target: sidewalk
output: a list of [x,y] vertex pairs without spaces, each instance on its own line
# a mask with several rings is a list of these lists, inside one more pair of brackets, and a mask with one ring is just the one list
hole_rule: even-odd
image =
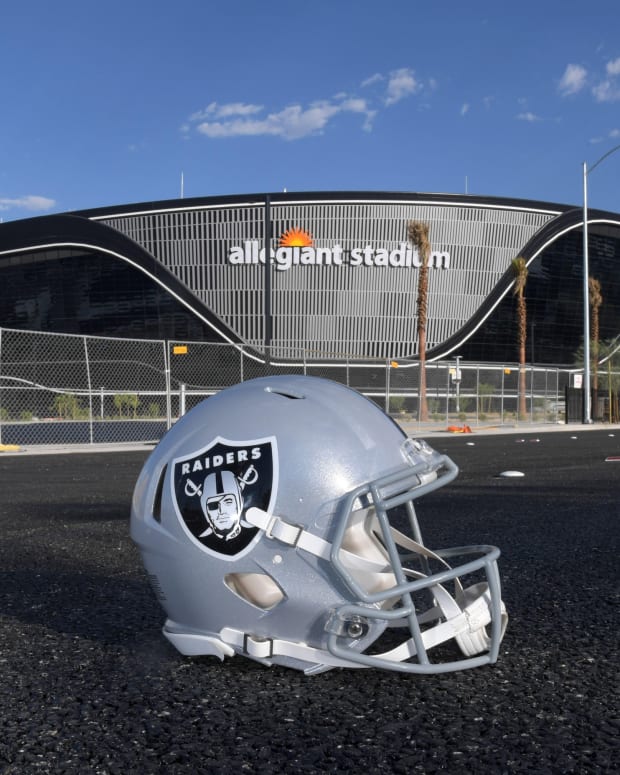
[[[446,425],[434,422],[420,423],[414,420],[396,420],[400,427],[410,436],[437,437],[437,436],[468,435],[535,434],[554,432],[580,432],[596,430],[602,431],[607,430],[620,432],[620,424],[598,423],[585,424],[581,423],[522,423],[473,426],[458,422],[448,427],[456,429],[450,431]],[[458,430],[467,427],[471,428],[471,433]]]
[[[528,423],[496,425],[467,426],[461,423],[450,426],[456,430],[448,430],[445,424],[434,422],[420,423],[416,420],[395,420],[407,435],[413,437],[422,437],[430,440],[437,437],[462,436],[468,437],[511,434],[536,435],[553,432],[570,432],[574,434],[590,431],[607,431],[611,434],[620,433],[620,424],[596,423],[589,424],[575,423]],[[149,452],[156,446],[156,442],[130,442],[126,443],[72,444],[62,444],[0,445],[0,457],[24,454],[36,455],[87,454],[105,452]],[[462,427],[469,427],[472,432],[462,432]]]
[[157,445],[153,442],[131,442],[127,443],[93,444],[65,444],[47,445],[43,444],[29,445],[0,445],[0,456],[7,456],[18,455],[26,453],[33,455],[47,455],[70,454],[80,453],[85,454],[104,452],[131,452],[142,451],[149,452]]

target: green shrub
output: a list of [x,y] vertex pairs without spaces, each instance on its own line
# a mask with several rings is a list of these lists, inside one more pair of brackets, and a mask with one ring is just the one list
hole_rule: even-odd
[[471,410],[472,399],[469,397],[460,397],[459,404],[459,408],[461,412],[467,412]]
[[137,394],[131,394],[116,394],[114,397],[114,404],[119,413],[119,417],[128,416],[132,413],[134,420],[136,417],[136,412],[140,402],[139,398]]
[[439,414],[441,408],[439,399],[432,398],[427,400],[428,411],[432,414]]
[[80,409],[78,398],[74,394],[66,393],[60,393],[54,398],[53,409],[57,412],[59,419],[76,419]]
[[390,396],[389,403],[390,409],[390,413],[399,414],[405,411],[405,396]]
[[492,399],[495,389],[495,385],[488,383],[480,383],[478,387],[479,403],[481,412],[486,412],[490,411]]

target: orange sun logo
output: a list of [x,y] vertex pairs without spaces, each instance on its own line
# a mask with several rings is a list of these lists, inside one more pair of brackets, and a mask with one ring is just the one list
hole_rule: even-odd
[[304,230],[297,228],[291,228],[284,233],[280,239],[279,243],[280,247],[310,247],[314,244],[311,235]]

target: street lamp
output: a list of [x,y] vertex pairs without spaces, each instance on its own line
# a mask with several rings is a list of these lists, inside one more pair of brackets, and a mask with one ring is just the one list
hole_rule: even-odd
[[584,335],[584,400],[583,423],[588,424],[592,423],[591,415],[590,400],[590,342],[589,309],[589,265],[588,226],[587,197],[587,176],[605,159],[620,148],[620,144],[611,149],[600,158],[588,169],[586,162],[583,162],[583,293],[584,315],[583,323]]

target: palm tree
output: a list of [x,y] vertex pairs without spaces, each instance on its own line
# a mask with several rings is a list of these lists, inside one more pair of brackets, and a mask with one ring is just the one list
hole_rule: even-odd
[[417,318],[418,352],[420,365],[419,388],[419,421],[428,421],[428,411],[426,391],[426,333],[428,298],[428,273],[430,254],[429,224],[421,221],[411,221],[408,225],[408,236],[414,247],[418,252],[422,262],[419,271],[417,301]]
[[527,322],[527,314],[525,294],[525,289],[528,273],[527,264],[523,256],[512,259],[511,268],[515,279],[513,292],[517,297],[518,346],[519,348],[519,402],[518,413],[519,419],[526,419],[526,373],[525,369],[526,357]]
[[600,329],[599,322],[600,308],[603,302],[603,298],[601,292],[601,283],[594,277],[588,277],[589,296],[589,300],[591,311],[591,331],[592,353],[592,365],[593,369],[592,380],[592,385],[593,391],[598,391],[598,377],[599,343]]

